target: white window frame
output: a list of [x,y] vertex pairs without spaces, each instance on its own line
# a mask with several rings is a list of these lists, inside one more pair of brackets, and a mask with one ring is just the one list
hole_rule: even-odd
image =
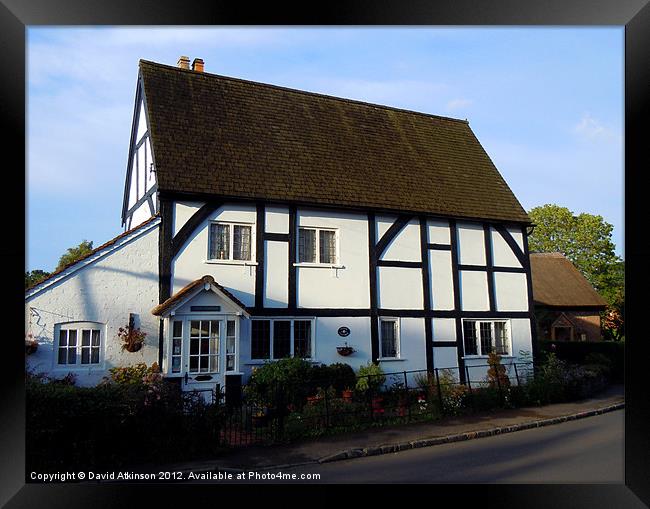
[[[338,228],[330,227],[319,227],[304,225],[299,225],[297,229],[296,248],[296,266],[316,266],[335,267],[340,266],[340,245],[339,232]],[[300,236],[303,229],[315,231],[315,244],[316,262],[310,262],[300,261]],[[322,231],[334,232],[335,244],[335,258],[334,262],[320,262],[320,232]]]
[[[208,228],[208,237],[206,262],[211,263],[238,264],[256,264],[256,227],[255,223],[238,222],[214,220],[215,221],[209,221]],[[229,237],[228,258],[223,259],[211,258],[210,246],[211,246],[212,225],[217,225],[215,224],[229,226],[230,230]],[[234,248],[234,226],[243,226],[251,228],[251,235],[250,260],[237,260],[233,258]]]
[[[207,312],[188,315],[171,315],[165,326],[168,330],[167,335],[168,345],[165,357],[166,361],[164,372],[166,377],[173,378],[184,377],[186,373],[192,376],[206,374],[221,376],[221,375],[240,374],[240,321],[238,315],[230,314],[222,314],[216,315]],[[191,372],[189,368],[191,321],[218,321],[223,325],[220,325],[219,350],[217,363],[218,371],[200,372]],[[179,372],[173,372],[173,337],[173,321],[182,321],[181,363]],[[226,371],[227,361],[226,357],[227,325],[228,321],[235,321],[235,350],[234,355],[235,361],[234,370]]]
[[[379,350],[380,355],[378,360],[393,360],[401,358],[401,348],[400,319],[397,317],[379,317],[378,321],[379,335]],[[382,322],[391,322],[395,324],[395,331],[396,355],[393,357],[388,357],[383,355],[383,349],[382,326],[381,327]]]
[[[463,321],[462,331],[463,337],[463,353],[465,358],[487,358],[490,352],[483,353],[480,335],[480,323],[491,323],[491,329],[492,339],[496,347],[495,323],[504,323],[506,332],[505,344],[507,353],[503,354],[497,354],[501,357],[512,357],[511,325],[511,320],[507,319],[482,319],[464,318]],[[465,322],[474,322],[476,332],[477,354],[465,354]]]
[[[251,320],[250,355],[251,363],[256,363],[280,360],[284,358],[293,358],[295,350],[295,321],[307,321],[311,322],[311,335],[310,339],[311,345],[311,357],[299,357],[303,360],[314,361],[315,357],[315,317],[270,317],[266,318],[262,317],[256,317]],[[252,321],[270,321],[270,326],[269,339],[270,343],[269,348],[269,359],[263,359],[253,358],[252,329]],[[286,321],[290,322],[290,353],[289,357],[275,358],[274,353],[274,321]]]
[[[81,371],[91,369],[103,369],[105,358],[106,330],[105,324],[100,322],[88,321],[77,321],[73,322],[66,322],[55,324],[54,329],[53,371]],[[77,340],[75,348],[75,364],[60,364],[58,360],[60,340],[60,332],[63,330],[77,330]],[[82,355],[82,340],[83,330],[99,330],[99,355],[98,362],[81,363]],[[90,337],[90,359],[92,359],[92,331]],[[69,350],[68,346],[65,351]]]

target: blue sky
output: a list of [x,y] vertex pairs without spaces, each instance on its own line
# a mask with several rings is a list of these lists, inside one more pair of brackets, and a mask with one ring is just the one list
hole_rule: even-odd
[[598,214],[614,225],[613,239],[619,255],[623,254],[623,116],[624,31],[622,27],[504,28],[443,27],[437,28],[213,28],[29,27],[27,33],[27,197],[26,268],[53,271],[63,251],[87,238],[97,246],[123,231],[120,217],[138,63],[139,58],[175,65],[179,55],[203,58],[208,72],[469,120],[472,129],[526,210],[550,202],[581,212]]

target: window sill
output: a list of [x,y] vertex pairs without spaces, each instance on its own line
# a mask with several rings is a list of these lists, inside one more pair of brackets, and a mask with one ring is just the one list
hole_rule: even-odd
[[[470,359],[468,360],[475,359],[487,359],[490,357],[487,355],[468,355],[461,357],[464,359]],[[512,355],[500,355],[498,356],[502,359],[515,359],[516,357]]]
[[[274,362],[278,361],[283,359],[281,359],[262,359],[258,360],[252,360],[248,362],[242,363],[246,366],[258,366],[263,365],[267,363]],[[302,359],[314,364],[320,364],[320,361],[308,358],[306,359]],[[283,358],[286,359],[289,357],[285,357],[287,358]]]
[[204,260],[204,264],[216,264],[229,265],[250,266],[257,266],[258,262],[253,261],[237,260]]
[[378,361],[381,362],[393,362],[406,361],[409,359],[401,358],[378,358]]
[[296,267],[303,267],[320,268],[343,269],[347,268],[343,265],[339,264],[328,264],[316,263],[301,262],[297,263],[294,263],[293,266]]

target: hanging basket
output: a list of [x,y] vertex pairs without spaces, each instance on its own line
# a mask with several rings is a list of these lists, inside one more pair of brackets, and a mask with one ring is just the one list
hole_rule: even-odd
[[124,349],[125,350],[131,353],[134,353],[139,351],[142,347],[143,343],[142,342],[138,342],[136,343],[125,343],[123,347]]
[[348,356],[354,353],[355,349],[352,347],[345,345],[347,346],[340,346],[336,347],[337,351],[338,354],[342,356]]
[[36,352],[38,348],[38,344],[39,345],[37,341],[33,339],[29,340],[25,340],[26,355],[30,355]]

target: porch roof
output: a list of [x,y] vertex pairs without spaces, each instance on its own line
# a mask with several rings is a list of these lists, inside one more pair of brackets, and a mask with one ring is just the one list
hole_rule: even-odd
[[188,284],[162,303],[158,305],[151,310],[152,314],[158,316],[164,316],[174,309],[178,307],[194,296],[196,291],[207,285],[216,293],[229,300],[247,316],[246,306],[231,293],[221,285],[215,281],[213,277],[209,275],[204,276]]

